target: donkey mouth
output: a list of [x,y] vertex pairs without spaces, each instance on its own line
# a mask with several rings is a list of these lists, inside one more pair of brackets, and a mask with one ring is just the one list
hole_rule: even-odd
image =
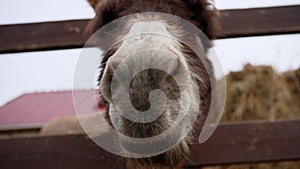
[[189,118],[188,116],[180,115],[182,108],[181,109],[180,99],[176,100],[168,100],[164,111],[160,114],[158,118],[150,122],[142,123],[134,122],[124,117],[117,111],[113,105],[110,105],[110,118],[112,121],[113,127],[120,133],[118,138],[120,146],[125,153],[140,155],[142,157],[146,156],[150,157],[165,153],[169,151],[175,151],[175,152],[179,149],[183,150],[187,152],[186,146],[186,142],[184,139],[187,133],[185,132],[188,130]]
[[[177,146],[182,140],[182,132],[178,131],[174,132],[173,130],[173,133],[166,136],[161,136],[162,133],[159,134],[153,137],[139,138],[137,139],[133,137],[129,137],[125,138],[121,136],[120,138],[119,136],[120,141],[120,145],[126,153],[127,152],[131,152],[129,153],[137,154],[143,156],[143,155],[152,156],[165,153],[166,151],[171,149]],[[168,147],[167,149],[165,148]]]

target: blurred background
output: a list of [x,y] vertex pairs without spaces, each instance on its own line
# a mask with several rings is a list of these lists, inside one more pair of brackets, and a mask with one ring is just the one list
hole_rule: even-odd
[[[227,80],[227,100],[222,122],[227,123],[246,121],[264,120],[273,121],[280,119],[294,119],[300,117],[300,33],[288,33],[284,34],[222,38],[213,41],[215,51],[220,61]],[[78,48],[14,52],[0,52],[0,131],[27,128],[34,128],[40,130],[42,126],[57,117],[62,116],[75,115],[72,100],[73,79],[76,63],[82,49]],[[37,23],[92,19],[95,15],[93,8],[87,0],[0,0],[0,27]],[[282,1],[272,0],[246,0],[242,1],[230,0],[215,0],[216,7],[221,11],[277,7],[296,6],[300,5],[300,0],[286,0]],[[287,168],[296,169],[300,168],[300,162],[285,162],[265,166],[265,164],[253,165],[224,166],[222,167],[235,169],[242,168]],[[14,43],[14,39],[3,39],[5,33],[0,31],[0,38],[1,44]],[[278,23],[284,22],[279,19]],[[67,129],[63,131],[68,133]],[[27,41],[31,39],[23,39]],[[70,121],[74,122],[74,118]],[[53,123],[58,126],[58,123]]]

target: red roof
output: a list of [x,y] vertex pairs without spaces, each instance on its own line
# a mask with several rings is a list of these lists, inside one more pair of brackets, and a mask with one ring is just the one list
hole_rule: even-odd
[[[39,93],[25,94],[8,103],[0,108],[0,127],[11,126],[19,126],[19,125],[23,126],[35,124],[42,124],[48,121],[56,116],[77,115],[76,114],[73,103],[72,91],[66,91],[64,92],[59,92]],[[98,109],[98,105],[90,105],[84,109],[95,111],[99,110]],[[75,93],[77,94],[86,95],[86,91],[79,91]],[[84,97],[87,98],[93,98],[91,97]]]

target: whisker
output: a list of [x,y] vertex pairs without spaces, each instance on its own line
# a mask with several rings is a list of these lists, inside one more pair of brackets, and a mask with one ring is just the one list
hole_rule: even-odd
[[192,161],[192,160],[187,157],[184,153],[180,152],[180,154],[184,156],[184,158],[188,161],[194,166],[197,165],[193,162]]

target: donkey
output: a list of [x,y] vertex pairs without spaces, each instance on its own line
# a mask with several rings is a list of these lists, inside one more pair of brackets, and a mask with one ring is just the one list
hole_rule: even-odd
[[[190,153],[190,148],[192,144],[196,143],[209,111],[211,104],[212,95],[211,92],[214,81],[214,75],[212,63],[205,54],[212,44],[202,40],[196,31],[186,30],[182,26],[177,23],[167,19],[156,13],[161,13],[173,15],[184,19],[195,25],[210,39],[216,38],[218,34],[218,13],[211,1],[201,0],[100,0],[96,6],[96,17],[87,25],[86,32],[91,33],[95,32],[103,26],[119,18],[126,16],[133,16],[119,28],[119,33],[109,35],[109,37],[103,37],[106,41],[101,47],[104,52],[100,70],[99,83],[102,98],[102,102],[106,105],[106,113],[107,120],[112,127],[117,128],[123,134],[130,137],[139,138],[147,138],[160,134],[169,128],[178,114],[180,107],[180,90],[174,77],[179,78],[184,83],[191,98],[199,97],[200,101],[200,105],[196,105],[196,109],[199,113],[194,121],[187,119],[181,127],[192,127],[187,136],[173,147],[166,151],[150,157],[138,158],[126,158],[126,165],[128,169],[138,168],[145,169],[181,169],[185,160]],[[130,81],[129,94],[131,104],[139,111],[146,111],[152,106],[148,99],[151,92],[156,89],[161,89],[164,93],[167,99],[164,111],[158,118],[153,121],[145,123],[135,122],[117,114],[123,109],[114,109],[115,104],[112,100],[112,92],[117,92],[118,88],[111,92],[112,77],[117,68],[125,58],[129,57],[131,51],[136,51],[156,47],[173,54],[170,56],[159,52],[155,52],[151,54],[144,53],[148,59],[153,60],[161,58],[164,65],[168,69],[171,74],[155,69],[149,69],[141,71]],[[187,45],[179,39],[187,39],[193,43],[195,47],[202,47],[203,55],[199,56]],[[176,37],[172,39],[164,37],[156,36],[151,32]],[[192,99],[186,104],[192,104],[196,100]],[[117,127],[113,124],[116,121],[121,124]],[[190,76],[193,80],[184,78],[186,75]],[[198,92],[190,86],[196,85]],[[159,101],[152,102],[159,105]],[[132,34],[135,38],[129,38]],[[180,135],[182,131],[175,133]],[[196,92],[199,96],[194,96]],[[143,63],[134,63],[138,65]]]

